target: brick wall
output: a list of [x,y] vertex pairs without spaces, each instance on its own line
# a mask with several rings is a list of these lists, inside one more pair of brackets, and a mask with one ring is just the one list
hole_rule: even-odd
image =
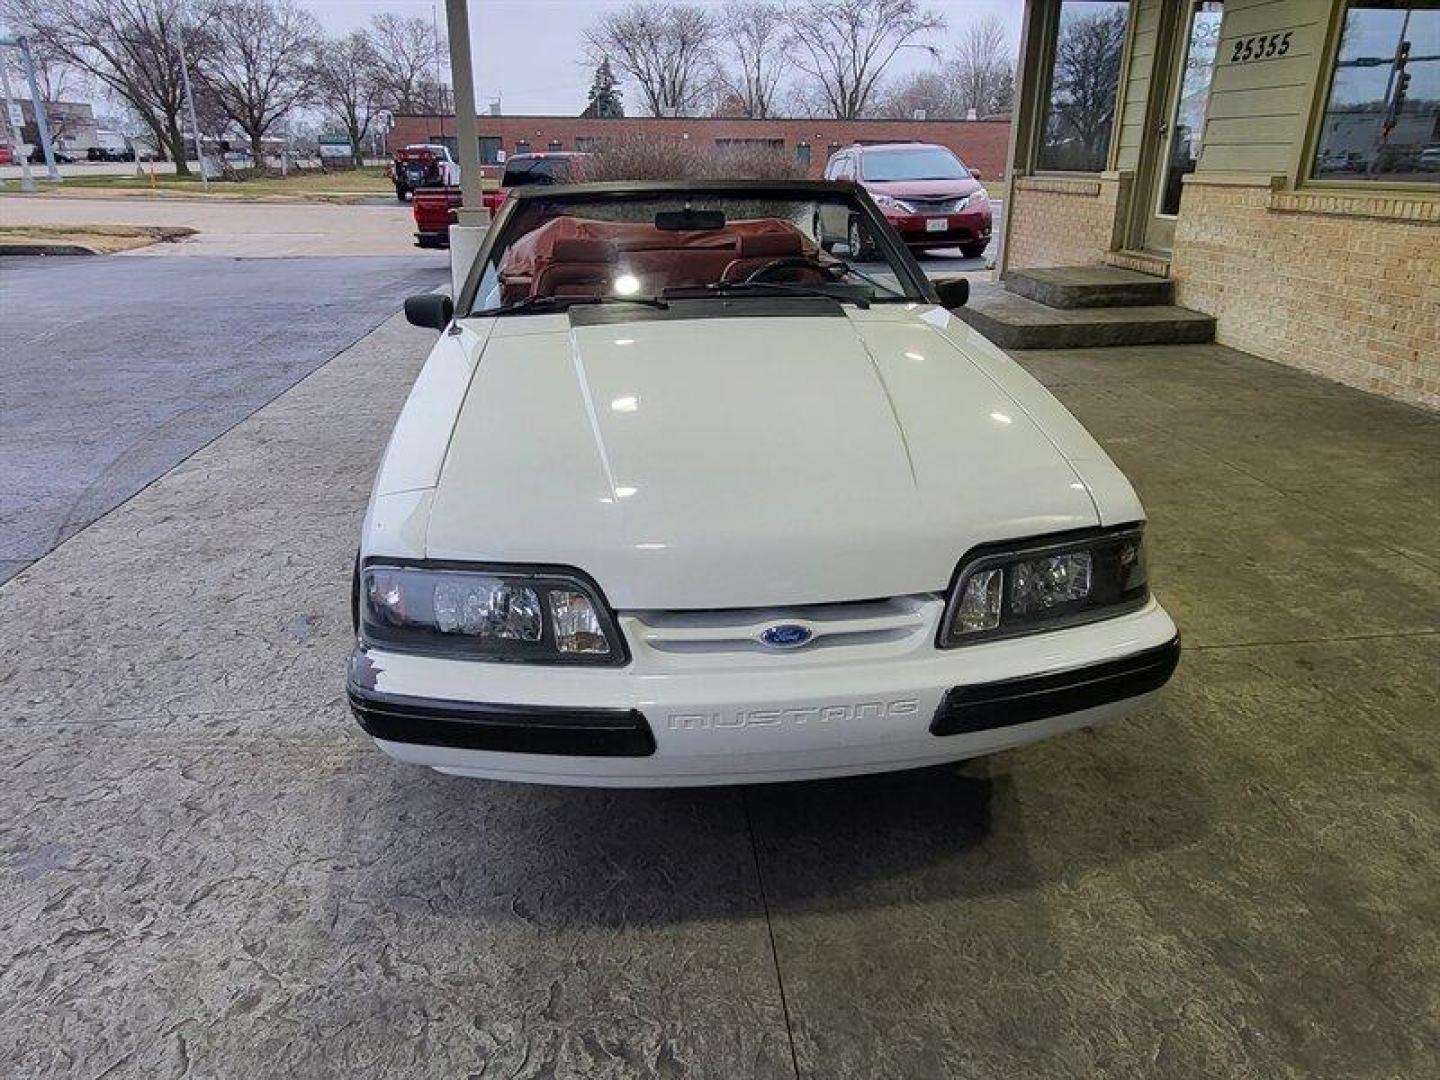
[[1006,243],[1006,269],[1100,263],[1107,252],[1119,246],[1118,230],[1123,219],[1123,203],[1128,197],[1130,178],[1129,173],[1106,173],[1094,178],[1018,177],[1014,185]]
[[[516,152],[516,143],[527,142],[531,151],[544,151],[553,140],[564,150],[575,150],[578,139],[597,139],[637,133],[685,138],[713,147],[715,139],[783,139],[785,153],[795,156],[802,143],[810,147],[810,174],[818,179],[832,150],[856,141],[924,141],[948,146],[970,166],[980,171],[987,184],[1003,179],[1009,136],[1010,120],[952,121],[857,120],[853,121],[801,119],[754,120],[715,118],[629,118],[611,120],[540,116],[478,117],[479,136],[499,138],[507,154]],[[416,116],[398,115],[389,142],[395,147],[456,135],[454,116]],[[486,169],[487,176],[499,170]]]
[[1440,408],[1440,200],[1385,195],[1279,191],[1262,184],[1199,182],[1187,176],[1171,266],[1179,304],[1215,315],[1219,342],[1363,389],[1432,408]]

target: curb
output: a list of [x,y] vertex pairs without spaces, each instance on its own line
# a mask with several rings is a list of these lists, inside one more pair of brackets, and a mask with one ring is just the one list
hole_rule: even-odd
[[99,254],[96,250],[82,245],[61,243],[43,244],[0,243],[0,256],[64,256],[95,255]]

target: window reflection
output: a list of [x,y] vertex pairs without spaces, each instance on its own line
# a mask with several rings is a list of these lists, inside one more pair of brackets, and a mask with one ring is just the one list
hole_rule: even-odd
[[1106,167],[1112,129],[1129,6],[1125,0],[1065,0],[1061,3],[1048,84],[1048,98],[1037,165],[1041,170],[1100,172]]
[[1347,9],[1313,170],[1315,178],[1440,183],[1440,9],[1432,2],[1354,2]]

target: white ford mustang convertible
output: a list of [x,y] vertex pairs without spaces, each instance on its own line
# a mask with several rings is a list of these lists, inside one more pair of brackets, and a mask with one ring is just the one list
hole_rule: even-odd
[[[388,755],[453,774],[556,784],[650,786],[780,781],[912,768],[979,756],[1126,714],[1166,683],[1180,655],[1177,628],[1147,588],[1142,508],[1131,486],[1079,423],[1021,368],[946,310],[965,302],[964,281],[931,285],[862,189],[834,182],[540,186],[515,193],[493,223],[461,295],[411,297],[408,318],[442,332],[394,428],[365,517],[353,593],[357,641],[346,686],[357,721]],[[822,235],[860,237],[855,246],[815,242],[820,218],[855,223]]]

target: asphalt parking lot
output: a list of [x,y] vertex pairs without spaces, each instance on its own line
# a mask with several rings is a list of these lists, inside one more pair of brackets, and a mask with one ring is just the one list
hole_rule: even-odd
[[0,582],[130,496],[365,334],[394,311],[397,296],[434,287],[448,277],[444,257],[307,258],[254,260],[198,256],[190,258],[0,258],[0,466]]
[[469,782],[398,765],[373,750],[343,705],[349,565],[373,467],[431,337],[393,318],[0,586],[0,1024],[0,1071],[12,1076],[933,1077],[1426,1077],[1440,1054],[1440,734],[1435,725],[1440,644],[1440,418],[1209,345],[1022,356],[1098,436],[1136,483],[1151,512],[1154,584],[1186,635],[1182,666],[1157,705],[1130,720],[963,766],[880,778],[730,790],[590,791]]

